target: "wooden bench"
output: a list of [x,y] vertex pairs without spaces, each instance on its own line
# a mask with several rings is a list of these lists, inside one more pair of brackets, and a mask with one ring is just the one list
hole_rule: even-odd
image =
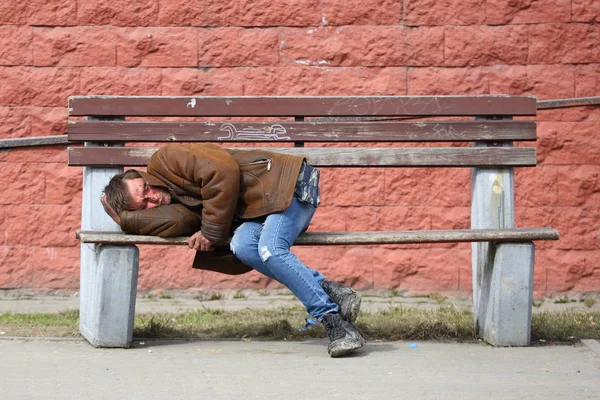
[[[513,141],[536,141],[536,122],[529,120],[512,120],[512,116],[536,116],[536,99],[528,96],[487,95],[483,96],[347,97],[121,97],[95,96],[70,98],[68,131],[70,143],[85,143],[85,147],[68,147],[69,165],[84,167],[82,222],[78,237],[81,242],[81,288],[80,331],[92,345],[106,347],[129,347],[132,337],[138,268],[138,244],[161,244],[186,245],[187,238],[166,239],[124,234],[104,212],[99,199],[108,180],[125,167],[144,166],[157,147],[123,146],[140,142],[278,142],[284,147],[268,149],[307,156],[310,163],[319,167],[472,167],[471,229],[432,231],[332,232],[305,233],[298,238],[296,245],[334,245],[472,242],[474,322],[480,336],[492,345],[529,345],[530,334],[534,257],[534,240],[557,240],[558,232],[551,228],[514,228],[513,167],[532,167],[536,165],[536,147],[513,147]],[[469,146],[432,147],[429,142],[467,142]],[[400,141],[424,144],[420,147],[402,147]],[[386,142],[385,146],[373,147],[378,142]]]

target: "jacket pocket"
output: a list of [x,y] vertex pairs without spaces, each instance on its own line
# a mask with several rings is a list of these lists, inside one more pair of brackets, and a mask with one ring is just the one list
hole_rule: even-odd
[[261,159],[251,162],[243,164],[240,164],[240,168],[243,169],[245,168],[248,169],[248,167],[261,166],[265,166],[265,164],[267,168],[267,172],[271,170],[271,166],[272,160],[267,158],[263,159]]
[[239,165],[241,174],[240,185],[240,192],[239,197],[241,201],[238,205],[238,215],[243,210],[256,209],[257,207],[261,207],[267,203],[267,197],[263,183],[263,178],[271,169],[272,159],[265,158]]

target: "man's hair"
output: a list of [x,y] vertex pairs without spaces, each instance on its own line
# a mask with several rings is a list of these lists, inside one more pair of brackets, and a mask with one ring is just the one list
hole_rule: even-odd
[[128,187],[124,181],[143,177],[137,170],[132,169],[116,175],[112,177],[109,183],[104,189],[104,193],[106,197],[106,201],[111,208],[119,215],[120,215],[123,210],[127,210],[131,201]]

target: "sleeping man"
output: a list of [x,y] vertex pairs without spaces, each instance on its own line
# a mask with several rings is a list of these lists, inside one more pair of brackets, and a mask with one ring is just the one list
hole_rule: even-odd
[[[166,145],[151,156],[146,172],[131,170],[113,177],[105,189],[102,201],[105,210],[125,232],[166,237],[191,235],[188,246],[197,251],[193,267],[232,274],[244,273],[253,269],[289,288],[303,304],[310,315],[323,324],[330,341],[327,352],[333,357],[340,357],[362,347],[365,341],[353,324],[358,316],[361,299],[353,289],[325,279],[321,273],[304,265],[290,249],[300,233],[306,230],[319,204],[319,170],[306,163],[304,157],[258,150],[224,149],[214,143]],[[229,242],[229,247],[218,246]]]

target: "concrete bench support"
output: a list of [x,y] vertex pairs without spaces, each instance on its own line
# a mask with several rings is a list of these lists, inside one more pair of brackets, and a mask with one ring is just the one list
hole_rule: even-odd
[[80,327],[81,334],[95,347],[130,347],[132,340],[136,298],[139,257],[139,249],[135,246],[125,246],[95,245],[91,246],[94,250],[82,265]]
[[[516,244],[472,243],[472,271],[474,324],[480,336],[493,345],[504,346],[528,345],[530,341],[531,303],[533,288],[534,247],[532,243]],[[471,227],[475,229],[498,229],[514,227],[514,173],[512,168],[474,168],[472,174],[472,194]],[[512,147],[512,142],[500,142],[496,143],[477,143],[473,146],[495,146]],[[500,305],[500,298],[507,303]]]
[[479,326],[479,334],[486,342],[498,346],[526,346],[530,344],[530,325],[532,310],[532,298],[534,255],[534,244],[530,243],[503,243],[495,246],[492,268],[486,269],[482,280],[489,281],[489,291],[485,313],[485,322]]
[[[137,284],[139,252],[137,246],[117,246],[86,244],[81,246],[80,295],[80,332],[95,347],[129,347],[132,340],[133,325]],[[116,167],[112,168],[85,167],[83,173],[82,229],[121,232],[120,227],[105,213],[99,200],[106,185],[112,176],[123,171],[123,168]]]

